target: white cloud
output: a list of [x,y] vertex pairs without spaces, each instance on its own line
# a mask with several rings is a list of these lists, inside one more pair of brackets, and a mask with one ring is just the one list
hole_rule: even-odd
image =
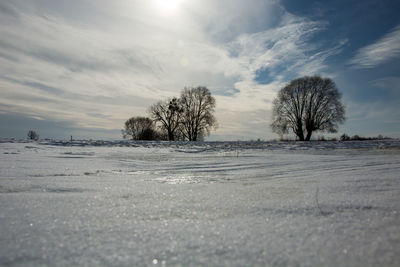
[[[0,89],[6,98],[0,99],[0,113],[2,105],[11,111],[57,120],[69,120],[86,127],[120,128],[128,116],[144,115],[149,104],[163,98],[178,94],[184,86],[206,85],[217,95],[217,113],[221,133],[238,132],[249,134],[248,121],[264,121],[268,130],[268,111],[275,93],[293,76],[317,74],[324,70],[326,58],[340,52],[343,43],[325,50],[309,44],[309,38],[327,26],[322,22],[307,20],[287,13],[277,1],[254,0],[252,4],[242,1],[182,1],[175,14],[155,9],[152,1],[93,1],[84,1],[92,7],[86,16],[78,2],[71,2],[64,10],[54,4],[42,5],[40,0],[35,0],[30,4],[25,1],[16,1],[7,5],[7,10],[14,10],[13,16],[0,25],[0,82]],[[269,72],[269,79],[264,85],[256,82],[257,73],[264,70]],[[243,116],[228,116],[222,113],[231,114],[242,112]],[[132,107],[127,106],[127,99],[132,100]],[[238,119],[234,124],[232,118]]]
[[400,25],[398,25],[390,32],[374,43],[364,47],[358,50],[354,58],[351,59],[349,63],[353,65],[356,68],[372,68],[384,63],[392,59],[398,58],[400,55]]

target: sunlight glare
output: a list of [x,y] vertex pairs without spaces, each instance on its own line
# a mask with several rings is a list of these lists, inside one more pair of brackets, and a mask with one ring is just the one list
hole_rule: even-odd
[[160,8],[169,10],[173,10],[178,8],[181,1],[182,0],[157,0],[157,3]]

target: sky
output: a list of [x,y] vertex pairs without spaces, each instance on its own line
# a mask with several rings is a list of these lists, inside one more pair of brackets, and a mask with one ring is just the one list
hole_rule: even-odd
[[400,1],[376,0],[353,1],[349,0],[300,1],[295,0],[42,0],[0,0],[0,137],[13,138],[25,138],[28,130],[33,129],[43,138],[68,139],[72,136],[78,139],[122,139],[121,130],[126,120],[133,116],[147,116],[148,107],[157,101],[178,95],[185,86],[207,86],[216,100],[217,129],[206,140],[230,140],[273,139],[278,137],[270,129],[272,102],[278,91],[293,79],[304,76],[319,75],[333,79],[342,95],[342,101],[346,107],[346,122],[340,126],[337,136],[342,134],[366,136],[381,135],[400,138],[400,28]]

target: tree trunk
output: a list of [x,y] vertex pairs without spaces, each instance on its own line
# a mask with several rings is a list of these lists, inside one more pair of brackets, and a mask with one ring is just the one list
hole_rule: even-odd
[[174,136],[173,132],[169,131],[168,132],[168,140],[170,141],[174,141]]
[[307,135],[306,136],[305,141],[310,141],[311,135],[312,135],[312,131],[310,130],[311,131],[307,131]]
[[300,141],[304,141],[304,134],[302,129],[296,131],[296,135],[298,136],[299,140]]
[[298,119],[297,122],[297,128],[295,130],[296,135],[298,136],[300,141],[304,141],[304,135],[302,123],[301,119]]

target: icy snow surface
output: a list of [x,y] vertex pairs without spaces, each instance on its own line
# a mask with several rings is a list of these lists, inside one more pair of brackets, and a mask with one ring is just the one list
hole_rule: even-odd
[[381,141],[288,143],[272,142],[258,143],[238,142],[193,143],[77,141],[72,142],[44,141],[30,143],[3,139],[0,143],[0,266],[69,266],[74,265],[97,266],[174,266],[178,265],[237,266],[400,266],[400,140]]

